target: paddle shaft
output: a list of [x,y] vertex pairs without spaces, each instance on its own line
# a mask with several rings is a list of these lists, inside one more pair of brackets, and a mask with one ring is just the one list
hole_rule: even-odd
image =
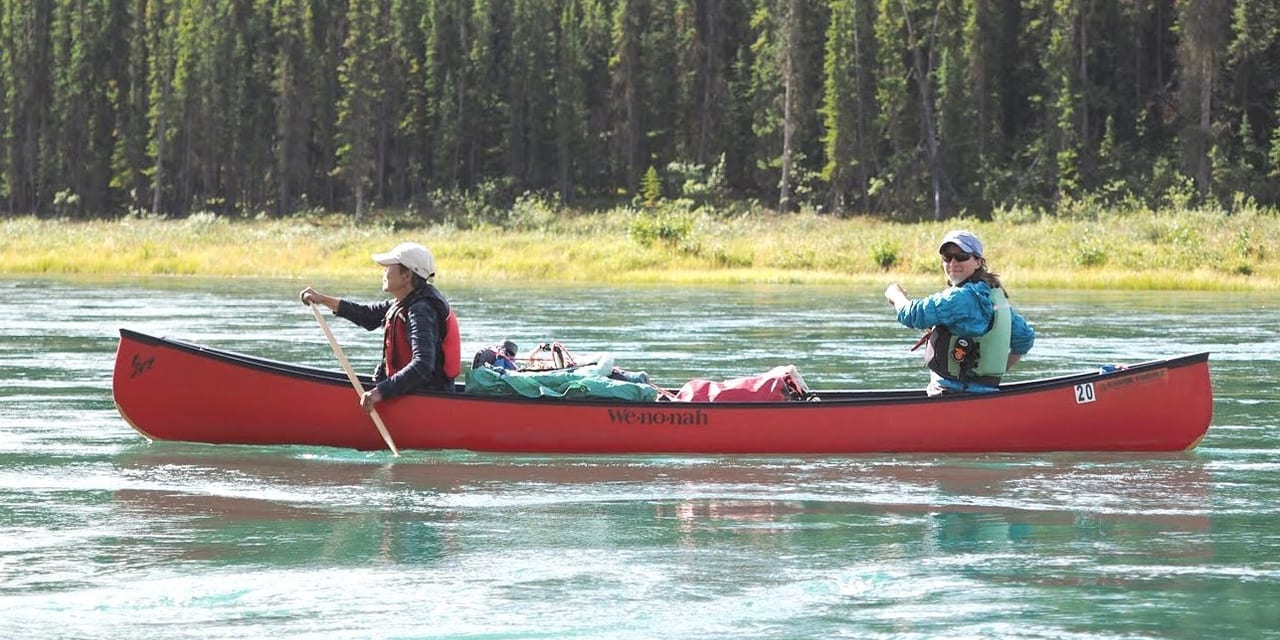
[[[312,303],[308,305],[324,333],[329,343],[357,394],[358,401],[363,398],[364,389],[346,356],[316,304]],[[369,413],[382,438],[394,455],[399,456],[398,450],[375,408],[370,407]]]

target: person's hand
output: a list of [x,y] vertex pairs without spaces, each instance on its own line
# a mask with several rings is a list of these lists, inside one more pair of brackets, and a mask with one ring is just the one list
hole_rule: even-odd
[[361,405],[366,412],[370,412],[374,409],[374,405],[382,400],[382,396],[379,390],[375,388],[365,392],[361,398]]
[[903,302],[909,301],[909,298],[904,288],[899,283],[893,283],[885,289],[884,296],[889,303],[896,308]]
[[319,292],[312,287],[308,287],[299,293],[299,297],[304,305],[309,305],[313,304],[325,306],[336,313],[339,305],[339,299]]

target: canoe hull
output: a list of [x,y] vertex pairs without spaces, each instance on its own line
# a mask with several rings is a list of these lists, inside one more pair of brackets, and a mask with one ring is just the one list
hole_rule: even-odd
[[[459,449],[486,452],[613,454],[629,453],[811,454],[1092,451],[1181,451],[1194,447],[1207,431],[1213,411],[1207,352],[1145,363],[1107,375],[1092,373],[1009,385],[998,394],[927,398],[919,391],[869,391],[819,392],[822,401],[775,403],[643,403],[499,398],[465,395],[415,395],[381,402],[377,409],[399,449]],[[123,417],[148,439],[228,444],[329,446],[367,450],[387,448],[370,419],[360,408],[349,382],[341,372],[309,368],[122,330],[113,377],[114,399]]]

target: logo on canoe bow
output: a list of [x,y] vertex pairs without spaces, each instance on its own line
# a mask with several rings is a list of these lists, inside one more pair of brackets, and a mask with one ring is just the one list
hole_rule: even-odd
[[654,410],[608,409],[609,421],[616,424],[641,425],[706,426],[709,422],[709,418],[703,410],[668,410],[664,411]]
[[1098,382],[1097,385],[1099,392],[1109,390],[1136,384],[1145,384],[1159,381],[1162,382],[1168,378],[1168,372],[1164,368],[1154,370],[1134,375],[1130,375],[1107,379]]
[[1087,382],[1074,385],[1075,400],[1077,404],[1091,403],[1097,400],[1100,394],[1106,391],[1118,389],[1132,385],[1142,385],[1157,382],[1164,382],[1169,375],[1164,368],[1134,375],[1125,375],[1112,378],[1106,378],[1098,382]]
[[147,371],[154,365],[154,356],[148,357],[144,359],[137,354],[134,354],[131,363],[131,371],[130,378],[135,378]]

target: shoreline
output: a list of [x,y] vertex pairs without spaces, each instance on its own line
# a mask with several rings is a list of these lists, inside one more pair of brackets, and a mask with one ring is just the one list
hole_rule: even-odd
[[376,268],[368,256],[408,239],[427,245],[437,258],[440,283],[490,283],[641,284],[701,286],[780,285],[885,286],[892,281],[918,287],[940,284],[935,241],[949,228],[970,228],[984,240],[991,266],[1012,289],[1149,290],[1246,292],[1280,292],[1280,254],[1269,249],[1280,245],[1280,226],[1273,215],[1189,212],[1100,220],[980,221],[969,219],[904,224],[867,218],[837,219],[810,214],[756,214],[728,219],[691,211],[677,237],[643,235],[648,211],[558,215],[531,229],[486,226],[464,229],[448,224],[410,226],[376,218],[359,228],[340,215],[234,221],[203,214],[182,220],[135,218],[89,221],[48,220],[29,217],[0,219],[0,277],[88,279],[197,277],[340,280],[368,278]]

